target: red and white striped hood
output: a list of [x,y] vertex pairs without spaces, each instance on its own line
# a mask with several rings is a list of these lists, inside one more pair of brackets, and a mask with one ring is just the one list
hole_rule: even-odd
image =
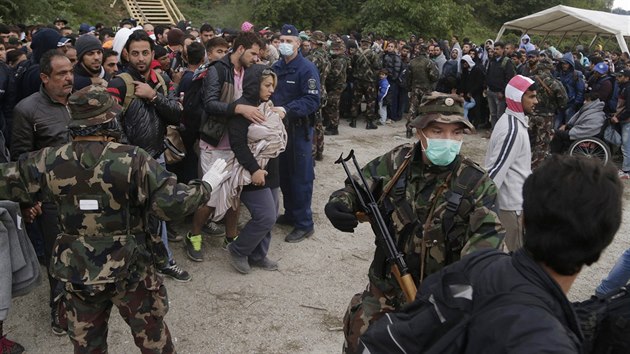
[[521,100],[525,92],[534,82],[533,80],[524,76],[520,75],[515,75],[509,82],[506,87],[505,92],[505,97],[508,109],[514,113],[524,114],[523,106],[522,105]]

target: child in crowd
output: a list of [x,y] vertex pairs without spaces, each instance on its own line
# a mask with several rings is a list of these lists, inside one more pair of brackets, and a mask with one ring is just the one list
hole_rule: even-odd
[[379,72],[379,88],[378,95],[379,113],[380,119],[377,124],[381,125],[388,124],[392,123],[391,119],[387,119],[387,114],[388,96],[390,85],[387,79],[388,71],[387,69],[381,69]]

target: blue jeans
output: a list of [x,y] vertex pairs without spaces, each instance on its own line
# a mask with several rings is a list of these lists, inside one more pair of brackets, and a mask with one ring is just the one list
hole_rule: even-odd
[[623,157],[622,168],[623,171],[628,172],[630,171],[630,121],[625,123],[621,123],[621,128],[622,142],[621,149]]
[[630,279],[630,249],[627,249],[621,256],[617,261],[606,278],[602,280],[601,284],[597,287],[596,292],[599,295],[604,295],[621,287],[627,284]]
[[279,188],[266,188],[242,192],[240,198],[241,202],[245,205],[250,212],[251,218],[241,231],[237,239],[232,242],[229,247],[229,251],[239,256],[247,256],[250,261],[260,261],[266,257],[269,247],[271,239],[271,231],[278,217],[279,203],[278,196],[279,192]]
[[487,95],[488,104],[490,115],[490,122],[493,129],[501,115],[502,116],[506,109],[506,103],[505,98],[499,98],[499,92],[495,92],[488,90]]
[[[160,220],[158,226],[159,224],[157,231],[160,235],[165,247],[167,251],[168,258],[169,264],[172,264],[174,260],[173,259],[173,255],[168,242],[168,238],[166,226],[166,222],[161,220]],[[166,168],[166,162],[165,164],[164,154],[162,154],[155,160],[159,163],[164,167]]]

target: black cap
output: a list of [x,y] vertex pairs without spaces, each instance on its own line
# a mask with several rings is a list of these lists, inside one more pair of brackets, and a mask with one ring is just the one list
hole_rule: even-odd
[[630,69],[624,69],[620,71],[615,73],[614,75],[617,76],[621,76],[630,77]]
[[539,51],[537,50],[530,50],[532,51],[528,51],[526,54],[527,57],[534,56],[539,56]]

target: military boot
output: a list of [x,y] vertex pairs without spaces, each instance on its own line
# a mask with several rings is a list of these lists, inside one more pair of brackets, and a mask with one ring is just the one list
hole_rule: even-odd
[[366,129],[370,130],[372,129],[376,129],[378,128],[377,125],[375,125],[373,121],[368,121],[366,125]]
[[356,117],[353,117],[351,120],[350,124],[349,125],[350,127],[355,128],[356,128]]

